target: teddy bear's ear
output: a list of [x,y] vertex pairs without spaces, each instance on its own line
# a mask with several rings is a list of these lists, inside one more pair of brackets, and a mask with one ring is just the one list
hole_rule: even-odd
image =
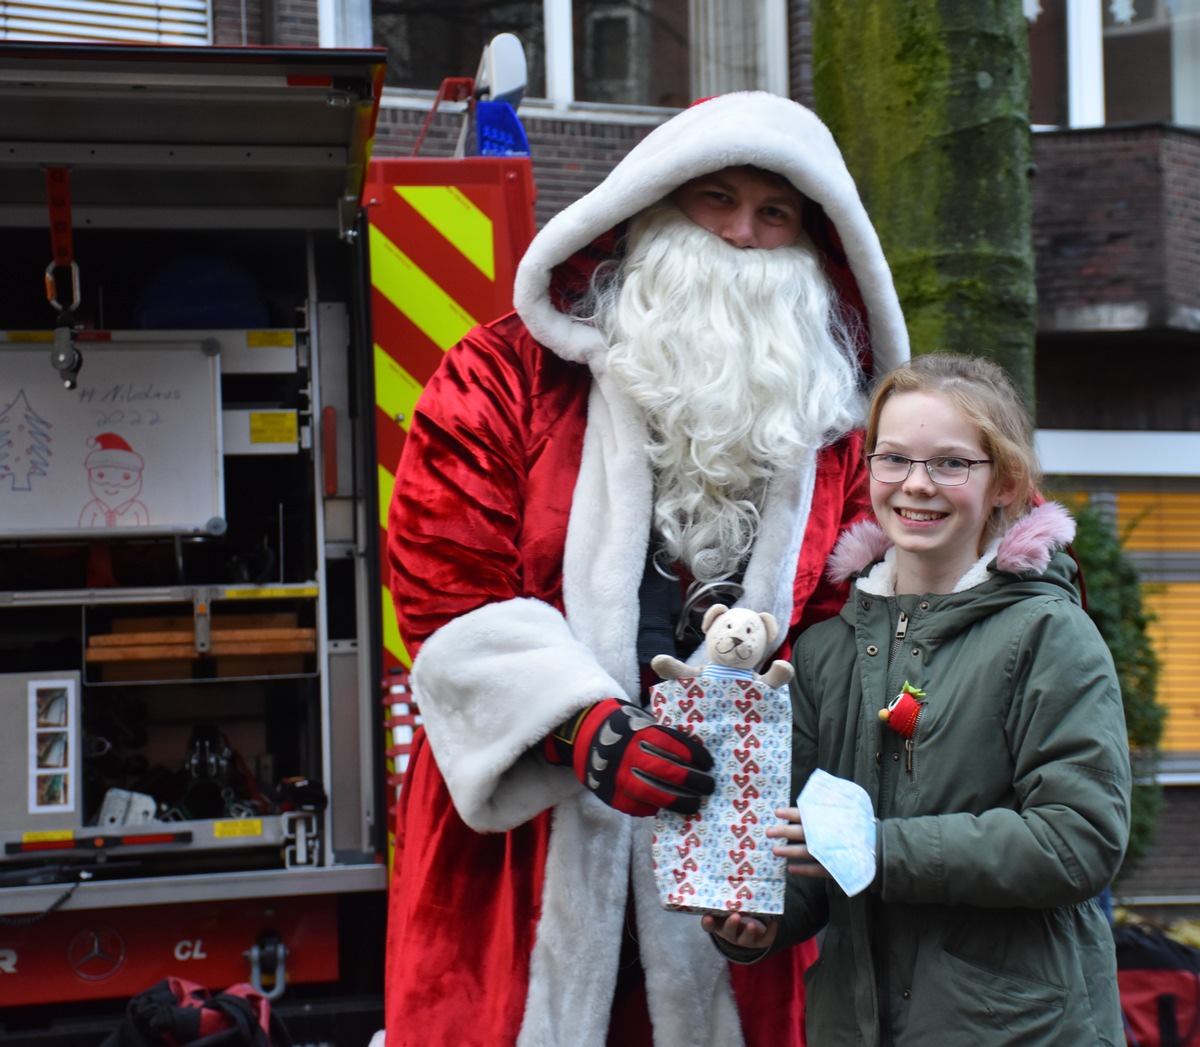
[[779,627],[776,619],[770,612],[760,612],[760,617],[765,627],[766,633],[766,637],[767,653],[772,649],[779,634]]
[[712,605],[706,612],[702,621],[702,630],[704,633],[708,632],[712,624],[720,615],[725,613],[729,609],[726,605],[718,603]]

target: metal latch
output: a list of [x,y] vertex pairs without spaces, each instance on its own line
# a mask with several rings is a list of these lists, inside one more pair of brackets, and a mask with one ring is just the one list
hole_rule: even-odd
[[[278,1000],[286,991],[286,960],[288,949],[276,932],[270,930],[261,932],[255,945],[242,955],[249,960],[251,968],[249,980],[254,989],[269,1001]],[[264,974],[273,983],[269,990],[264,987],[263,980]]]
[[82,365],[82,357],[73,340],[72,313],[67,310],[62,310],[54,331],[54,342],[51,352],[51,364],[59,373],[65,388],[69,390],[76,387],[78,373]]
[[211,614],[210,610],[211,596],[209,590],[196,590],[193,596],[194,642],[196,651],[200,653],[208,653],[211,649]]
[[286,869],[316,865],[319,859],[319,845],[317,825],[317,813],[309,811],[288,811],[280,815],[284,842],[283,853]]

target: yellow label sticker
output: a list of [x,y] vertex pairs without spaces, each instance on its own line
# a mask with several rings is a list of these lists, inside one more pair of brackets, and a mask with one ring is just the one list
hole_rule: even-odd
[[233,819],[214,821],[213,832],[214,839],[225,839],[251,837],[258,837],[263,835],[263,824],[261,819]]
[[46,830],[22,833],[22,843],[38,843],[73,840],[75,836],[73,830]]
[[287,330],[253,330],[247,332],[247,347],[290,347],[295,345],[295,332]]
[[303,586],[288,588],[256,587],[252,588],[229,588],[224,591],[223,598],[227,600],[246,599],[291,598],[317,597],[320,591],[318,586]]
[[54,340],[54,331],[9,331],[5,336],[7,341],[17,343],[21,342],[28,343],[52,343]]
[[295,412],[283,411],[256,411],[250,413],[249,427],[251,444],[267,444],[296,443],[298,439],[297,417]]

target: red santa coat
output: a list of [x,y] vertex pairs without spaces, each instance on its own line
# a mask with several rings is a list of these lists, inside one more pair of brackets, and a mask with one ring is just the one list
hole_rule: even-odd
[[[573,712],[605,696],[637,698],[638,589],[651,528],[653,478],[645,454],[645,421],[606,374],[603,346],[593,331],[557,311],[580,261],[615,225],[694,175],[743,162],[783,173],[819,205],[829,266],[849,302],[860,303],[877,366],[888,367],[908,356],[902,322],[878,243],[829,134],[809,111],[778,97],[750,92],[708,101],[651,133],[597,190],[555,218],[535,239],[517,277],[517,313],[470,333],[448,356],[423,393],[410,429],[388,518],[391,583],[402,633],[415,656],[411,686],[426,723],[415,742],[398,813],[397,850],[388,914],[387,1045],[598,1047],[605,1042],[627,904],[633,909],[656,1045],[801,1044],[799,972],[809,958],[800,949],[733,976],[694,916],[665,911],[658,902],[650,860],[651,819],[634,819],[606,807],[565,768],[548,766],[536,756],[542,739]],[[841,529],[866,511],[860,436],[838,441],[771,484],[741,602],[799,627],[837,611],[843,595],[823,581],[823,563]]]

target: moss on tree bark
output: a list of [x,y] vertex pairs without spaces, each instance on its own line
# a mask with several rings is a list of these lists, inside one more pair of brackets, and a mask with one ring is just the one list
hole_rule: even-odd
[[840,143],[891,265],[915,353],[942,349],[986,355],[1005,367],[1032,401],[1035,293],[1030,194],[1031,139],[1028,118],[1029,61],[1025,21],[1019,4],[1005,0],[815,0],[812,4],[815,106]]

